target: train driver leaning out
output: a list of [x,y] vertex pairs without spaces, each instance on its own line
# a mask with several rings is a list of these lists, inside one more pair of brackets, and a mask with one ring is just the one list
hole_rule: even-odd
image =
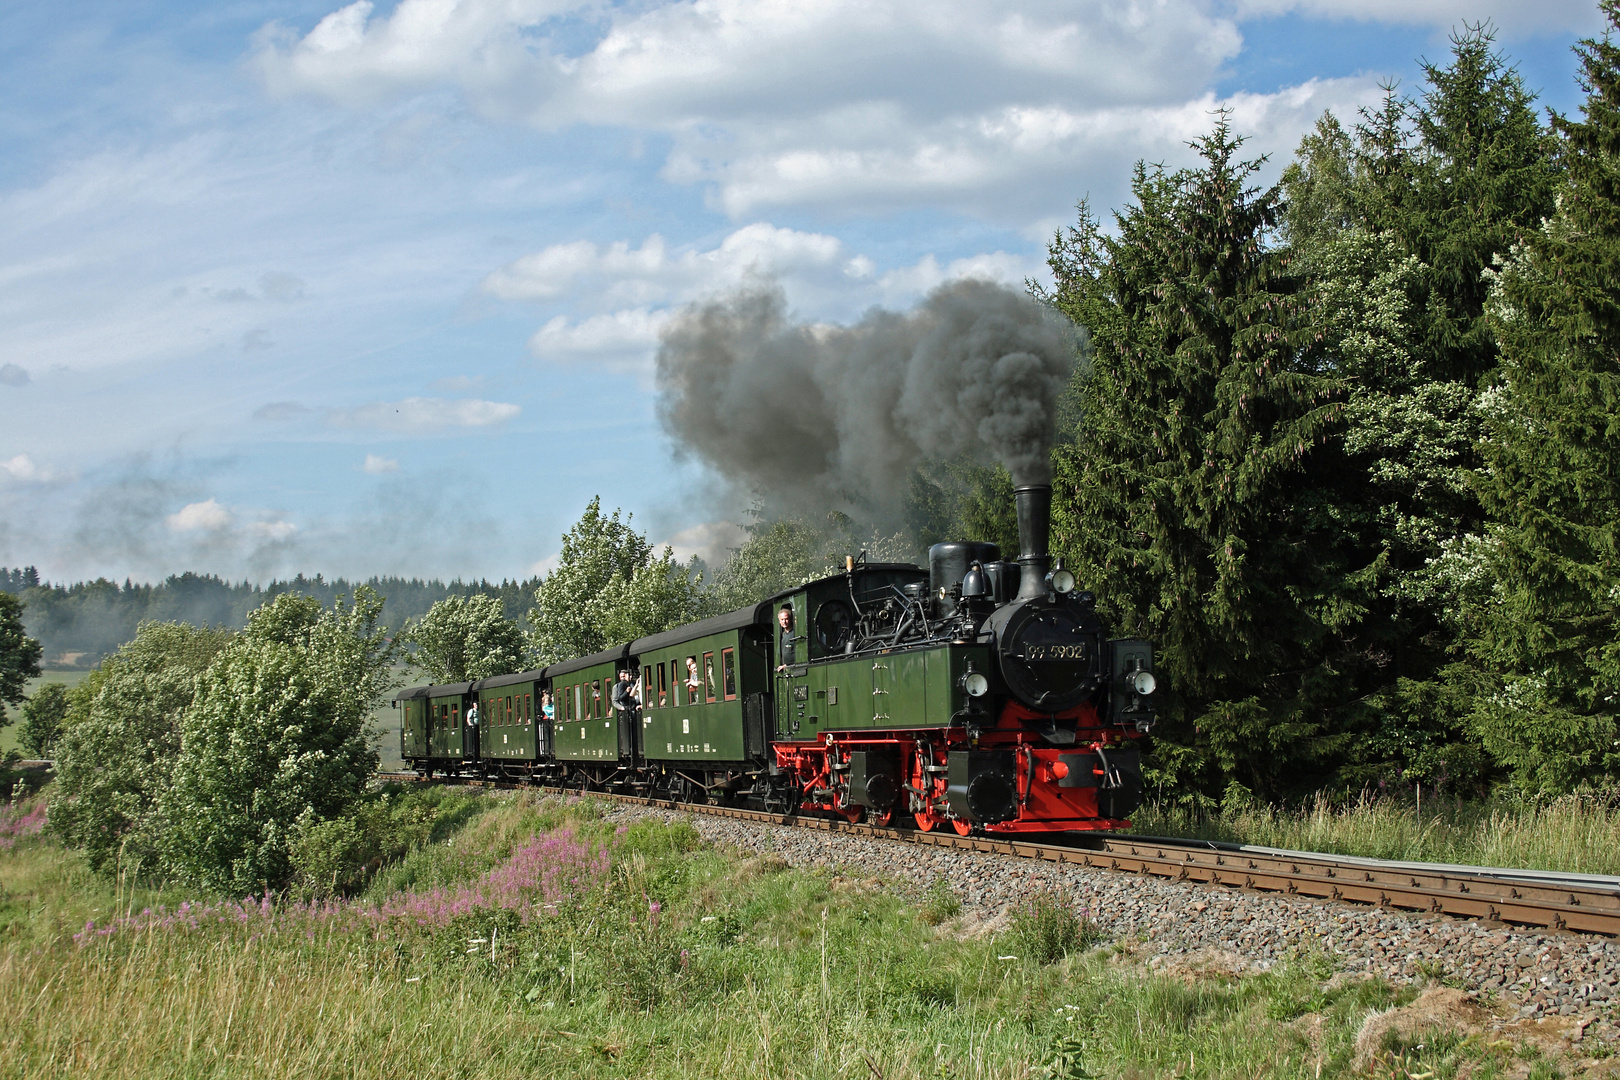
[[795,640],[793,633],[793,611],[790,603],[783,603],[778,614],[778,622],[780,627],[777,672],[784,672],[790,664],[796,663]]

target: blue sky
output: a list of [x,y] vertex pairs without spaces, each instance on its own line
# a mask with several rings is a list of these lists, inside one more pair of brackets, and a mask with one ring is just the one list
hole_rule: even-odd
[[1578,107],[1571,43],[1600,29],[1595,5],[1571,1],[1309,0],[964,3],[957,0],[708,0],[682,4],[519,0],[165,3],[124,1],[0,7],[0,565],[34,564],[56,581],[99,575],[150,580],[188,568],[259,580],[288,573],[516,576],[544,567],[591,496],[626,509],[653,539],[712,556],[735,538],[740,511],[694,463],[681,461],[656,420],[652,365],[659,327],[681,306],[761,276],[776,278],[801,317],[847,322],[872,305],[907,308],[939,282],[968,274],[1015,282],[1043,271],[1043,243],[1085,195],[1100,209],[1121,204],[1133,160],[1180,162],[1219,104],[1277,168],[1323,109],[1349,116],[1389,78],[1417,90],[1420,57],[1444,61],[1451,28],[1486,18],[1545,105]]

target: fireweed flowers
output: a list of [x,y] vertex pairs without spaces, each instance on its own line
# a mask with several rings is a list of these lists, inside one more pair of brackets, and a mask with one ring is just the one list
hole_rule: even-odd
[[47,815],[46,802],[41,798],[26,806],[15,805],[0,807],[0,850],[9,850],[22,838],[39,834],[46,823]]
[[83,944],[96,938],[134,930],[194,930],[206,925],[252,925],[258,934],[278,930],[372,930],[398,922],[422,928],[437,928],[473,911],[506,909],[517,912],[524,922],[555,912],[566,902],[581,897],[606,876],[611,866],[611,848],[583,841],[565,828],[549,835],[533,837],[500,863],[472,882],[420,892],[398,893],[379,902],[336,900],[276,904],[268,892],[262,898],[212,904],[183,903],[175,909],[148,909],[99,924],[92,920],[73,939]]

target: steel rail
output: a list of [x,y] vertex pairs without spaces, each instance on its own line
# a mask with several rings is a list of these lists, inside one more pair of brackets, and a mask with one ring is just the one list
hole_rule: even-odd
[[[1620,878],[1387,861],[1164,838],[1094,833],[1066,842],[1028,840],[851,823],[844,819],[771,812],[704,803],[692,803],[592,790],[588,794],[631,804],[941,848],[1003,855],[1100,870],[1134,873],[1164,879],[1408,911],[1480,919],[1560,931],[1620,936]],[[508,789],[529,788],[557,793],[579,793],[577,789],[449,777],[448,782]],[[383,774],[383,779],[420,780],[416,774]]]

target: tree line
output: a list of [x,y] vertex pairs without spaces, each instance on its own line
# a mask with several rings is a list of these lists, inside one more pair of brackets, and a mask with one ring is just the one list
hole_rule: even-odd
[[301,574],[262,585],[190,572],[172,575],[157,584],[119,583],[103,578],[69,584],[44,583],[34,566],[0,569],[0,592],[14,595],[26,605],[24,623],[28,635],[41,643],[47,666],[59,668],[91,668],[133,636],[144,621],[178,621],[197,626],[218,626],[235,629],[245,626],[247,615],[278,595],[295,592],[329,605],[340,596],[351,596],[361,583],[387,599],[379,621],[393,631],[424,615],[433,604],[449,596],[490,595],[498,597],[511,618],[521,618],[540,580],[470,581],[373,576],[362,583]]

